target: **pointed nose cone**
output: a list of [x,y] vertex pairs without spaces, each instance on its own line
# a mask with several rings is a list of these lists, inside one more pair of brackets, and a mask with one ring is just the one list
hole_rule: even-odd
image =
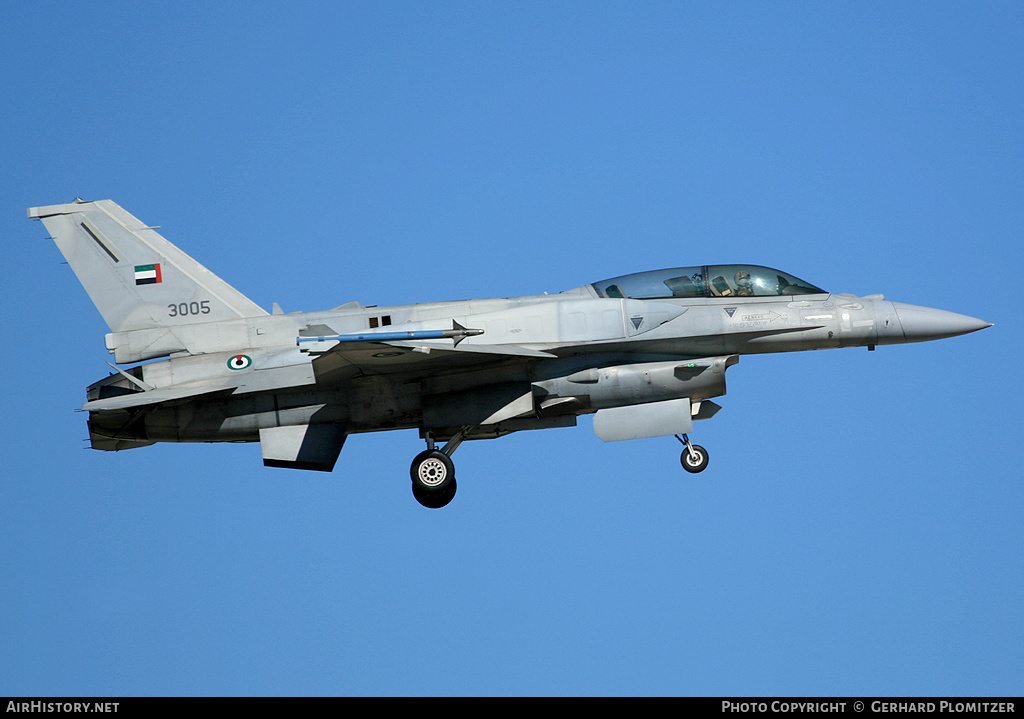
[[972,317],[942,310],[899,303],[893,303],[907,342],[926,341],[962,335],[992,326],[991,323]]

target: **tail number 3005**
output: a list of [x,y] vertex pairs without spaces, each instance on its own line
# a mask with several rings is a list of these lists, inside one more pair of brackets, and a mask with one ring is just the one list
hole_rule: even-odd
[[169,313],[169,317],[209,314],[210,312],[209,300],[205,300],[197,302],[195,301],[168,305]]

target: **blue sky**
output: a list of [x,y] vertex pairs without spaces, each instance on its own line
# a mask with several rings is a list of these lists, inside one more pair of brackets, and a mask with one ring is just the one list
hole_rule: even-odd
[[[1024,6],[1017,2],[637,2],[55,3],[7,3],[0,11],[0,79],[6,100],[0,115],[6,405],[0,485],[0,695],[419,695],[423,694],[1018,695],[1024,690],[1024,505],[1018,283],[1024,222]],[[257,445],[161,445],[115,454],[85,450],[84,387],[107,373],[103,322],[29,208],[76,198],[115,200],[265,308],[277,301],[286,311],[556,292],[627,272],[680,265],[750,263],[774,266],[836,292],[868,293],[982,317],[996,327],[965,337],[907,346],[746,357],[730,371],[723,411],[693,432],[712,457],[705,474],[685,475],[672,438],[603,444],[589,425],[463,444],[456,455],[460,493],[444,511],[425,511],[410,496],[407,465],[423,447],[414,430],[351,437],[332,475],[264,469]]]

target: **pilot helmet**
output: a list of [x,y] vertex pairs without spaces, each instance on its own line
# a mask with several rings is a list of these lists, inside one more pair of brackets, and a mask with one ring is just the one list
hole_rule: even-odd
[[741,287],[745,287],[749,288],[751,286],[752,282],[749,272],[743,270],[739,270],[735,275],[735,281],[737,285]]

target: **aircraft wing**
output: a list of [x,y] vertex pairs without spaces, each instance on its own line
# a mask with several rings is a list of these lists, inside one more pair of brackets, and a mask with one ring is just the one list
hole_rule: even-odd
[[490,355],[497,355],[511,357],[528,357],[538,359],[544,359],[557,358],[557,355],[551,353],[516,345],[466,345],[446,346],[440,343],[432,344],[428,342],[402,341],[393,341],[384,343],[391,346],[409,348],[424,354],[424,350],[437,351],[444,353],[460,353],[466,356],[473,355],[485,356]]
[[555,354],[517,345],[453,344],[449,341],[409,340],[339,342],[320,348],[318,342],[309,343],[304,349],[314,356],[313,367],[318,382],[328,383],[359,374],[396,374],[428,375],[445,371],[469,369],[476,366],[512,360],[533,360],[558,358]]

